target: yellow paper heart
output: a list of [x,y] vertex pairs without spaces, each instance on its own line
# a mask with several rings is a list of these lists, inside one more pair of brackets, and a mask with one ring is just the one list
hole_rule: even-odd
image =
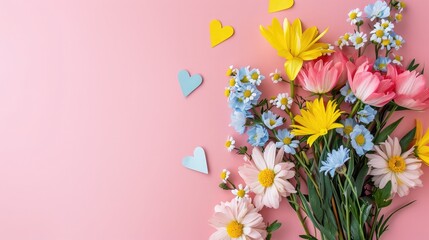
[[294,0],[270,0],[269,3],[269,7],[268,11],[271,12],[269,13],[276,12],[288,9],[292,7],[294,3]]
[[210,36],[211,46],[214,47],[219,44],[231,37],[234,33],[234,31],[233,27],[229,26],[222,27],[222,25],[220,21],[215,19],[210,22]]

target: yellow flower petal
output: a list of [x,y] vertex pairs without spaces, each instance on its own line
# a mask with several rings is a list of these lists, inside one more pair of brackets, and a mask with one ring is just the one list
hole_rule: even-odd
[[299,58],[293,58],[293,59],[286,61],[285,64],[284,63],[286,73],[289,79],[289,80],[294,81],[302,67],[303,63],[303,60]]

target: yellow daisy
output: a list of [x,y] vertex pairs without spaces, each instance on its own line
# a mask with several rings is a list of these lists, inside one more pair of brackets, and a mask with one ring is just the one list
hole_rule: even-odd
[[291,133],[296,136],[312,135],[307,139],[307,142],[311,147],[314,142],[319,137],[327,134],[329,130],[337,128],[341,128],[345,127],[340,123],[336,123],[336,120],[340,117],[343,112],[337,109],[337,104],[333,101],[329,100],[326,107],[325,107],[323,98],[319,99],[316,99],[312,102],[306,102],[306,109],[301,109],[301,114],[294,117],[295,122],[299,124],[294,125],[290,125],[293,129]]
[[321,56],[325,53],[329,53],[334,51],[329,49],[329,45],[325,43],[320,43],[316,42],[327,32],[327,29],[319,35],[316,27],[307,28],[303,33],[300,19],[296,19],[291,25],[286,17],[282,27],[278,19],[274,18],[271,25],[266,27],[260,26],[260,31],[265,38],[277,51],[279,56],[286,58],[285,67],[286,73],[290,80],[293,81],[302,67],[304,61],[313,60]]
[[415,155],[420,159],[426,164],[429,165],[429,129],[423,134],[422,124],[420,120],[416,119],[416,124],[415,145]]

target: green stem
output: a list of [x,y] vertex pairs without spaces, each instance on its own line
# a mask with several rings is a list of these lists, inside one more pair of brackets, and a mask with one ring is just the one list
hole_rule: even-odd
[[290,83],[290,96],[293,100],[295,96],[295,87],[294,80],[291,80]]
[[295,210],[301,223],[301,224],[303,227],[306,233],[306,235],[310,235],[310,232],[306,224],[303,216],[301,212],[301,208],[297,201],[296,194],[291,194],[291,196],[293,200],[296,204],[296,208]]
[[373,239],[372,237],[376,228],[377,221],[380,211],[380,210],[377,206],[376,208],[376,212],[374,216],[372,225],[369,237],[369,239]]

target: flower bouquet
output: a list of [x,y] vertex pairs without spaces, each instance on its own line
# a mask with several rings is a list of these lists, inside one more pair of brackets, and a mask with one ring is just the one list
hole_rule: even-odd
[[[283,25],[275,18],[269,26],[260,28],[262,35],[285,61],[284,67],[287,78],[277,70],[270,74],[271,81],[283,89],[289,84],[289,92],[283,91],[273,98],[263,98],[262,93],[258,88],[265,78],[258,69],[230,67],[227,72],[229,82],[225,92],[232,111],[230,124],[238,134],[248,134],[247,144],[240,145],[230,136],[226,142],[226,148],[244,157],[245,164],[237,169],[245,184],[235,184],[229,178],[231,171],[222,170],[220,188],[231,191],[236,197],[228,202],[223,202],[216,206],[214,216],[208,221],[216,230],[209,239],[271,239],[272,233],[282,225],[276,221],[267,225],[259,211],[264,207],[277,209],[281,201],[286,200],[296,213],[303,227],[302,239],[379,239],[388,228],[389,221],[396,212],[412,203],[406,204],[388,215],[382,210],[391,204],[394,198],[406,196],[411,188],[421,186],[422,162],[429,163],[429,131],[423,134],[421,124],[418,120],[403,137],[394,136],[395,129],[401,124],[402,117],[395,121],[389,120],[395,112],[412,110],[421,111],[429,105],[429,91],[425,78],[414,60],[406,67],[402,66],[402,57],[396,53],[406,41],[394,30],[395,24],[401,21],[405,3],[393,0],[388,2],[378,0],[364,8],[363,12],[358,8],[348,12],[348,20],[354,28],[354,32],[343,34],[336,43],[338,49],[319,40],[328,30],[319,33],[316,27],[311,27],[303,31],[300,19],[291,22],[284,18]],[[346,54],[346,50],[352,50],[353,54]]]

